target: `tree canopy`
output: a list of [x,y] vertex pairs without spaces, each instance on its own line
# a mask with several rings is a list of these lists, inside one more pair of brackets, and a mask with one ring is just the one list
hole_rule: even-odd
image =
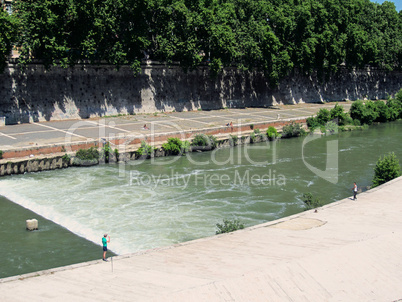
[[264,72],[273,84],[295,67],[306,73],[317,72],[324,75],[330,72],[336,72],[342,64],[350,68],[368,65],[393,70],[400,70],[402,66],[402,11],[398,13],[393,2],[385,2],[381,5],[365,0],[154,0],[13,0],[14,14],[18,21],[18,35],[14,18],[0,14],[0,65],[6,61],[3,52],[7,53],[12,42],[21,49],[20,63],[25,64],[37,60],[49,68],[53,65],[68,67],[83,61],[95,64],[106,62],[117,67],[127,63],[137,73],[143,58],[179,64],[185,70],[191,70],[202,64],[208,66],[212,75],[216,75],[226,66],[234,66],[242,70],[256,70]]

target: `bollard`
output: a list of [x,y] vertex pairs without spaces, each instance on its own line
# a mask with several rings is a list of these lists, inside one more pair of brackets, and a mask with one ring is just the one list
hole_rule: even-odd
[[26,229],[30,231],[37,230],[38,228],[38,220],[36,219],[29,219],[31,220],[26,220]]

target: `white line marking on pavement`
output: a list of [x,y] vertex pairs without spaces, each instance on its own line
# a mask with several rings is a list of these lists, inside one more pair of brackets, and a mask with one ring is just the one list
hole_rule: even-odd
[[88,121],[86,122],[94,124],[100,127],[102,127],[102,126],[118,130],[123,132],[127,132],[127,133],[131,131],[127,130],[113,126],[108,125],[105,123],[100,123],[92,121]]
[[46,125],[38,123],[33,123],[33,124],[41,126],[47,128],[62,132],[67,134],[83,138],[88,139],[90,138],[84,136],[73,133],[63,130],[59,129]]
[[10,138],[15,140],[17,139],[13,137],[8,135],[1,132],[0,131],[0,135]]

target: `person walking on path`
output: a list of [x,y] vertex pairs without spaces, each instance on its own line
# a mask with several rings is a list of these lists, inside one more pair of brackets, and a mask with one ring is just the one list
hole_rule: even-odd
[[356,200],[357,199],[356,194],[357,196],[357,189],[358,191],[357,187],[356,182],[354,182],[353,193],[353,200]]
[[[107,247],[107,243],[110,243],[110,236],[109,236],[106,234],[105,233],[103,239],[102,237],[103,253],[103,261],[107,261],[106,259]],[[108,236],[108,240],[106,239]]]

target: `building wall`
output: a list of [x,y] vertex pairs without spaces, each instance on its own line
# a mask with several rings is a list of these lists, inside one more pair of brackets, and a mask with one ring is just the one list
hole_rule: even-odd
[[153,63],[143,66],[141,75],[135,76],[129,67],[123,66],[118,71],[112,66],[93,66],[79,65],[71,69],[53,68],[48,72],[40,65],[30,65],[23,71],[11,63],[2,75],[0,73],[0,117],[5,115],[7,124],[69,119],[79,119],[91,117],[120,114],[149,113],[160,111],[185,111],[201,109],[237,108],[241,107],[268,106],[279,104],[293,104],[307,102],[316,102],[367,99],[386,99],[389,95],[393,95],[401,88],[402,72],[388,72],[381,70],[359,70],[349,71],[345,69],[325,82],[319,81],[316,77],[301,75],[296,72],[282,80],[277,88],[272,88],[261,72],[241,72],[228,67],[218,79],[211,79],[206,67],[201,67],[194,71],[185,73],[177,66],[169,68],[161,64]]

